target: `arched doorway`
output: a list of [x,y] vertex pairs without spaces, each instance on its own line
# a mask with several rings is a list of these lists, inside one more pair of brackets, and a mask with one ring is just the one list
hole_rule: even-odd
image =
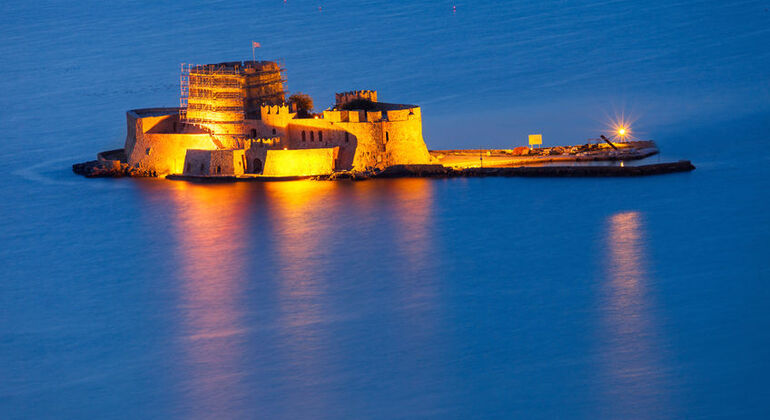
[[261,160],[257,158],[256,157],[253,161],[252,170],[253,173],[261,173],[263,169],[263,164]]

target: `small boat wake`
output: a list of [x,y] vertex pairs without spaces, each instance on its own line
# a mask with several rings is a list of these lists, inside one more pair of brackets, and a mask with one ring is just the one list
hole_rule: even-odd
[[76,162],[82,160],[82,156],[72,156],[68,157],[48,160],[13,171],[12,174],[33,182],[49,185],[69,185],[82,187],[86,185],[91,188],[127,188],[128,186],[122,183],[118,183],[80,182],[83,178],[74,174],[71,169],[71,162]]

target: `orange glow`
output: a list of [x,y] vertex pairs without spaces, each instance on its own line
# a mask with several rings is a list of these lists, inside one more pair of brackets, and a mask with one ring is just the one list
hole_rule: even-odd
[[[615,213],[609,217],[606,234],[605,253],[610,257],[604,260],[606,279],[600,295],[600,308],[604,325],[601,332],[601,361],[602,374],[610,376],[616,389],[605,390],[616,397],[618,390],[633,394],[635,399],[643,399],[663,408],[668,404],[665,388],[669,379],[661,368],[662,349],[655,337],[659,335],[654,317],[656,311],[652,296],[648,289],[649,277],[647,272],[643,218],[638,211]],[[633,412],[637,407],[626,406],[630,400],[617,398],[618,409],[622,412]]]
[[438,294],[437,286],[442,278],[433,272],[431,264],[436,258],[433,254],[435,250],[432,225],[434,220],[433,200],[434,188],[436,184],[434,180],[422,178],[405,178],[394,180],[388,180],[384,186],[393,208],[392,213],[395,217],[394,232],[398,238],[397,242],[401,257],[405,264],[400,264],[398,277],[403,291],[402,299],[406,301],[405,307],[412,308],[411,315],[416,316],[422,330],[430,329],[430,319],[426,319],[426,309],[434,305]]
[[631,129],[628,122],[622,120],[613,124],[613,128],[614,132],[613,137],[616,141],[617,140],[625,141],[626,139],[631,137]]
[[610,120],[604,132],[611,140],[618,141],[637,140],[633,135],[633,131],[631,127],[634,120],[622,113],[609,118]]
[[286,388],[287,393],[283,398],[307,402],[311,399],[315,399],[312,403],[323,407],[327,404],[322,395],[310,395],[302,392],[292,393],[307,382],[321,382],[330,375],[329,348],[335,345],[335,337],[329,336],[326,329],[318,325],[328,321],[335,308],[330,307],[327,277],[323,265],[330,245],[335,239],[336,224],[329,219],[334,203],[340,201],[332,196],[339,192],[339,184],[303,180],[297,181],[264,183],[265,201],[269,204],[266,213],[272,228],[271,235],[280,269],[275,276],[276,288],[277,320],[279,345],[282,350],[280,357],[285,359],[288,381],[297,381]]
[[264,168],[263,175],[268,176],[305,176],[326,175],[334,172],[334,156],[337,149],[329,148],[322,148],[320,149],[268,150]]
[[178,333],[183,368],[178,370],[189,376],[187,381],[191,398],[209,413],[227,412],[233,396],[245,396],[248,391],[238,379],[242,354],[240,343],[249,326],[243,324],[241,295],[244,288],[244,281],[250,278],[245,267],[244,245],[250,240],[242,226],[250,211],[248,184],[235,184],[223,186],[196,185],[183,182],[166,182],[162,192],[173,201],[168,209],[173,215],[176,249],[180,267],[179,308],[182,315]]

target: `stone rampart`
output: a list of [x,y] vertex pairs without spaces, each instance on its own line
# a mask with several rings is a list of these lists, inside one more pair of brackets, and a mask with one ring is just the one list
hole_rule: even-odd
[[172,130],[178,119],[177,108],[170,108],[162,115],[147,112],[148,110],[127,111],[127,136],[125,144],[125,151],[128,165],[141,170],[153,171],[161,175],[173,173],[182,173],[187,149],[205,149],[210,150],[218,148],[207,133],[185,133],[163,132]]
[[[393,121],[380,117],[380,112],[350,111],[328,111],[323,115],[340,115],[342,119],[294,119],[289,122],[288,131],[287,147],[291,149],[301,149],[321,147],[340,147],[336,168],[347,170],[363,170],[373,167],[384,167],[400,164],[427,164],[432,161],[422,136],[422,129],[419,108],[406,108],[393,116],[399,118]],[[364,114],[363,122],[356,117]]]
[[186,151],[183,174],[186,175],[209,176],[234,176],[243,175],[246,162],[244,150],[204,150],[190,149]]
[[268,150],[266,154],[266,160],[263,175],[281,177],[330,175],[335,169],[335,161],[338,148],[325,148],[294,150]]

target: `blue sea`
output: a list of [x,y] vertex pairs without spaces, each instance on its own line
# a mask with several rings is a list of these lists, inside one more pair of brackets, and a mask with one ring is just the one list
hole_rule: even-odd
[[[232,1],[2,2],[0,9],[0,419],[56,418],[349,419],[583,418],[590,419],[769,418],[770,414],[770,8],[769,1],[627,0],[585,1]],[[319,110],[332,104],[335,91],[377,88],[381,101],[420,104],[428,148],[511,148],[526,144],[528,134],[542,133],[545,145],[578,144],[598,136],[619,119],[629,122],[635,138],[656,140],[662,151],[652,162],[690,158],[698,169],[689,173],[629,179],[426,179],[202,185],[154,179],[86,179],[72,174],[71,165],[124,144],[126,109],[178,105],[180,64],[251,59],[251,41],[261,42],[257,59],[278,59],[285,65],[288,90],[312,95]]]

